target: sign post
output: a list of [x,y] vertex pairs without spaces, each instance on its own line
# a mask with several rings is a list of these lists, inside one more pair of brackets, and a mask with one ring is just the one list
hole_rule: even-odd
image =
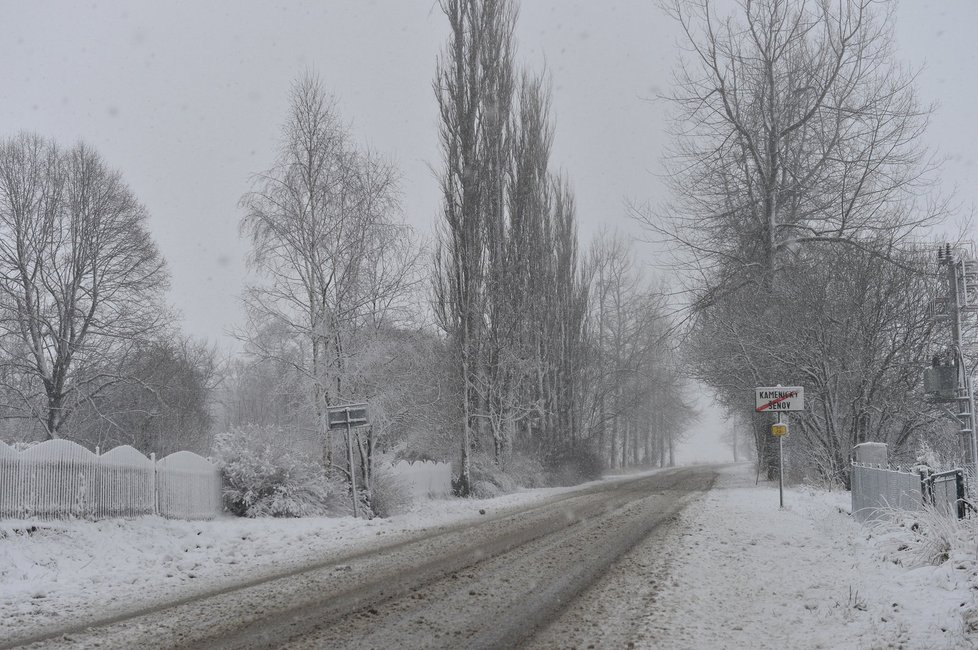
[[784,465],[783,456],[783,445],[784,435],[787,429],[787,425],[782,423],[782,411],[777,412],[778,423],[772,427],[772,433],[775,429],[782,432],[782,426],[784,432],[777,436],[779,447],[779,506],[782,510],[784,507],[783,482],[783,469]]
[[351,430],[353,426],[363,426],[369,423],[367,412],[367,404],[363,403],[327,407],[328,426],[330,430],[341,429],[345,428],[351,486],[351,491],[354,517],[359,519],[359,510],[356,485],[354,458]]
[[774,387],[756,387],[755,392],[755,411],[760,412],[776,412],[778,421],[770,427],[772,435],[778,438],[779,452],[779,499],[780,507],[784,509],[783,480],[783,439],[789,432],[788,423],[783,421],[783,413],[791,411],[804,411],[804,388],[800,386],[784,387],[779,385]]

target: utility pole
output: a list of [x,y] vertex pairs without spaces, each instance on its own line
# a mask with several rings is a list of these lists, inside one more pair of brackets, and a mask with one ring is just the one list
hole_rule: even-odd
[[[965,327],[970,324],[978,310],[978,264],[962,247],[945,244],[938,252],[938,263],[946,275],[948,299],[947,306],[951,329],[953,362],[956,367],[956,379],[954,399],[957,404],[957,414],[966,464],[973,477],[978,469],[975,464],[978,459],[978,441],[975,434],[975,405],[970,373],[964,353],[965,345]],[[968,334],[974,334],[971,327]]]

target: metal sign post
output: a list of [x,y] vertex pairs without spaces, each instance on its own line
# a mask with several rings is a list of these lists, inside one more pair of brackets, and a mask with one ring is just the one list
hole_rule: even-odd
[[348,457],[354,518],[359,518],[359,510],[356,485],[353,447],[352,442],[352,426],[363,426],[369,423],[367,412],[368,405],[364,403],[328,407],[327,412],[328,426],[330,430],[346,428],[346,441],[348,449]]
[[779,505],[782,510],[784,507],[783,478],[784,471],[783,448],[783,442],[784,436],[787,432],[787,428],[786,425],[782,424],[782,412],[779,411],[777,415],[778,421],[774,428],[776,428],[780,433],[776,434],[778,438],[779,448]]

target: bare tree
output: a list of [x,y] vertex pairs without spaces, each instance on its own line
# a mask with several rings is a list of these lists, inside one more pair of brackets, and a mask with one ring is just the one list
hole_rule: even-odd
[[925,402],[921,386],[922,370],[934,342],[931,305],[920,297],[928,295],[931,281],[923,271],[926,252],[888,254],[902,264],[882,264],[851,249],[830,249],[818,257],[816,263],[792,273],[791,283],[800,298],[785,323],[801,339],[791,352],[775,345],[775,355],[790,354],[777,360],[781,365],[791,365],[812,396],[798,417],[809,468],[821,479],[848,486],[850,452],[853,445],[869,441],[887,442],[893,458],[913,456],[912,448],[941,415]]
[[318,434],[322,440],[324,466],[333,469],[332,441],[327,422],[327,406],[356,398],[344,383],[345,369],[352,345],[367,319],[374,319],[397,306],[413,275],[408,266],[417,258],[406,242],[411,232],[395,218],[398,211],[397,176],[393,168],[374,154],[357,149],[336,110],[335,103],[317,78],[308,74],[293,85],[289,118],[284,127],[280,151],[274,167],[254,178],[252,190],[241,199],[246,212],[240,227],[252,242],[251,263],[262,279],[248,290],[246,299],[253,330],[266,326],[269,319],[277,321],[285,337],[302,341],[301,354],[281,356],[281,340],[252,336],[250,349],[255,358],[289,363],[308,381]]
[[168,280],[163,261],[146,228],[147,213],[116,171],[111,170],[91,147],[81,144],[65,150],[35,134],[21,134],[0,144],[0,349],[6,369],[1,376],[5,416],[34,420],[49,439],[68,435],[68,425],[81,404],[94,405],[102,394],[131,375],[122,362],[136,345],[157,335],[169,316],[160,302]]
[[942,204],[928,205],[924,199],[934,165],[919,141],[930,111],[916,101],[912,75],[892,60],[892,21],[884,12],[892,4],[873,0],[845,0],[839,3],[777,0],[740,1],[736,15],[718,19],[709,0],[665,3],[685,32],[689,58],[676,72],[676,92],[669,97],[675,110],[674,147],[668,162],[674,202],[658,213],[640,209],[638,213],[652,231],[672,242],[699,289],[699,301],[745,281],[763,284],[790,251],[820,241],[864,248],[866,237],[876,242],[882,234],[891,242],[905,241],[941,214]]
[[[752,386],[799,381],[804,373],[797,350],[790,352],[783,347],[791,313],[809,313],[808,296],[778,290],[778,278],[797,277],[795,273],[840,272],[839,262],[861,271],[860,263],[905,264],[904,252],[923,228],[941,218],[945,205],[930,198],[934,164],[920,140],[930,112],[915,99],[914,75],[893,60],[891,2],[846,0],[836,3],[778,0],[742,0],[730,17],[718,18],[709,0],[671,1],[664,3],[685,32],[688,57],[676,72],[676,91],[669,97],[675,110],[674,147],[668,162],[673,202],[662,210],[637,212],[655,236],[671,243],[679,278],[689,291],[692,359],[700,378],[718,389],[728,409],[742,411]],[[770,474],[774,469],[773,447],[761,427],[756,430],[757,453]],[[823,326],[809,340],[831,337],[836,324],[810,319],[803,327]],[[861,308],[855,296],[837,297],[852,309]],[[833,248],[852,249],[852,255],[832,253]],[[859,399],[841,392],[831,399]]]
[[545,253],[549,261],[549,273],[537,278],[534,292],[548,308],[544,326],[540,328],[545,334],[549,359],[546,368],[546,410],[550,414],[549,443],[552,465],[560,462],[561,456],[581,460],[593,450],[584,419],[584,404],[587,391],[588,335],[589,282],[579,254],[574,196],[565,178],[552,179],[552,202],[549,228],[551,235]]

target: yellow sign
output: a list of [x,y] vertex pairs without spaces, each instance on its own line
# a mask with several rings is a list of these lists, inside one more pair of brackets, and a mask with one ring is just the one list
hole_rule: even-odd
[[776,423],[771,425],[771,431],[772,435],[776,437],[780,437],[788,434],[788,425],[785,423]]

